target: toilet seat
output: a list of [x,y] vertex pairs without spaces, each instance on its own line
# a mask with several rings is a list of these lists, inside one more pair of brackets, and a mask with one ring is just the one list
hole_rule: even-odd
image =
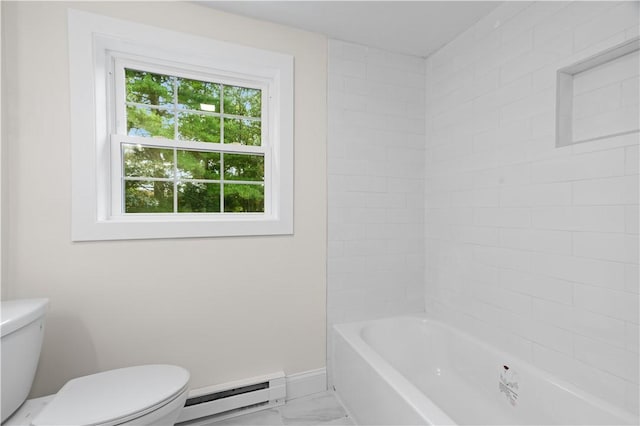
[[184,368],[167,365],[146,365],[108,371],[74,379],[66,383],[53,399],[32,421],[32,426],[75,425],[90,426],[97,425],[117,425],[129,422],[154,411],[169,403],[186,392],[189,374]]

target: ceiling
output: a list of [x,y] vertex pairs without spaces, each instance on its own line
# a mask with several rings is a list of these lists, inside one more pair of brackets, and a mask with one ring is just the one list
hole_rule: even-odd
[[306,30],[325,34],[332,38],[383,49],[422,57],[426,57],[461,33],[498,6],[502,2],[496,1],[198,1],[199,4],[224,11],[282,24]]

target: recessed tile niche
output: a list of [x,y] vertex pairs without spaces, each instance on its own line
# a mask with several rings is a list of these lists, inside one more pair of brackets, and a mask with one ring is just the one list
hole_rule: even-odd
[[559,70],[557,75],[556,146],[560,147],[583,142],[603,139],[636,132],[640,132],[639,90],[640,74],[640,39],[636,38],[597,54],[591,57]]

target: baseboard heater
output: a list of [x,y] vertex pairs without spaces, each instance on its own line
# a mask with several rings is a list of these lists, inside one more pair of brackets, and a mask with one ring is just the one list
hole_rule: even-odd
[[214,420],[220,420],[251,412],[284,404],[286,396],[286,381],[283,371],[271,374],[194,390],[190,391],[183,410],[177,422],[185,426],[196,426],[201,423],[206,424]]

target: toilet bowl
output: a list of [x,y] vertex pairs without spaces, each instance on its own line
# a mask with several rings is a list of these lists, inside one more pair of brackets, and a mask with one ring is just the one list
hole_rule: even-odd
[[29,424],[33,426],[74,425],[174,425],[184,405],[188,390],[189,372],[183,368],[170,365],[144,365],[107,371],[70,380],[36,412],[27,412],[24,419],[17,419],[21,414],[18,409],[26,399],[32,384],[39,356],[44,328],[44,315],[48,301],[44,299],[26,299],[2,302],[1,311],[2,389],[2,423],[7,419],[7,424]]
[[76,425],[173,425],[185,403],[189,374],[184,368],[168,365],[146,365],[107,371],[74,379],[66,383],[54,397],[31,422],[31,426]]

